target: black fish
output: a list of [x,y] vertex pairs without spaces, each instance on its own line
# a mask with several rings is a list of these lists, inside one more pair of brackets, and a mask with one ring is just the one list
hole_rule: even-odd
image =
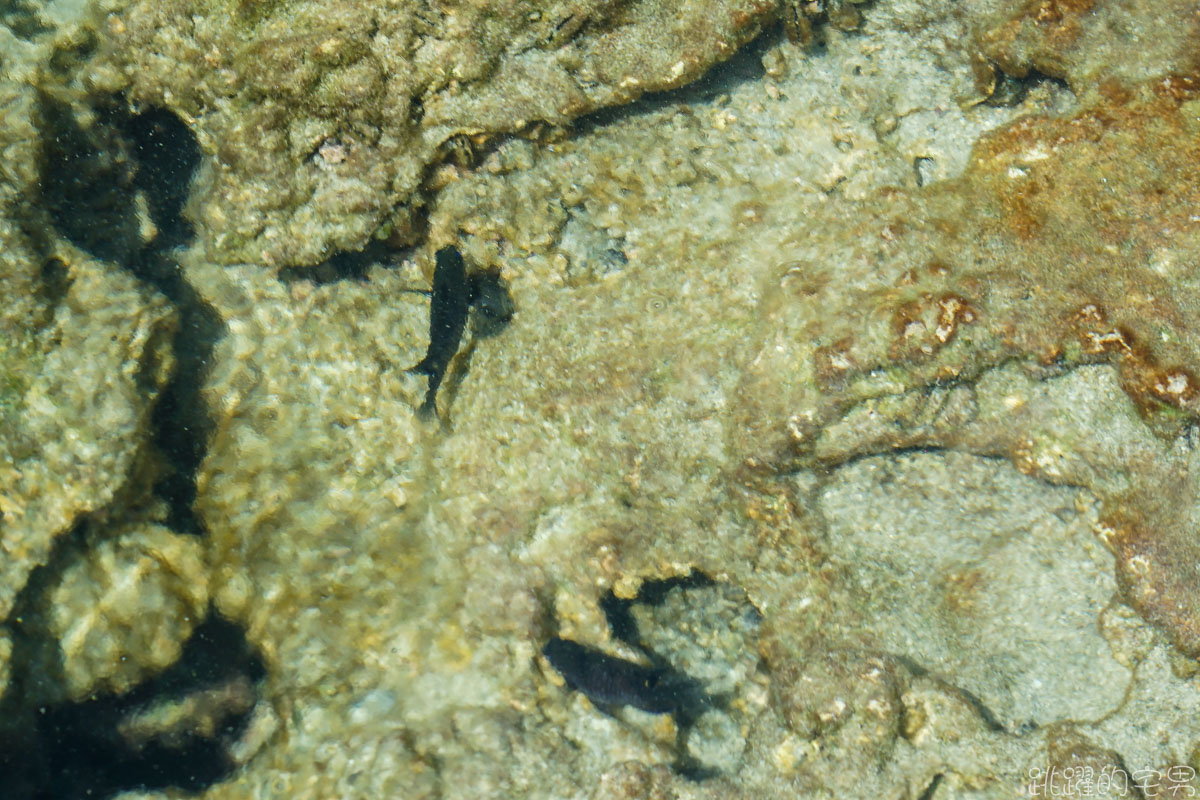
[[676,670],[666,667],[645,666],[609,655],[571,640],[553,637],[544,647],[542,652],[549,662],[563,677],[570,688],[580,691],[600,708],[628,705],[652,713],[683,713],[690,717],[696,708],[710,706],[710,700],[699,682]]
[[420,411],[425,414],[436,413],[436,394],[451,360],[458,351],[465,328],[472,299],[473,287],[468,279],[464,261],[458,250],[451,246],[437,250],[430,305],[430,343],[425,357],[409,370],[429,376],[428,389]]

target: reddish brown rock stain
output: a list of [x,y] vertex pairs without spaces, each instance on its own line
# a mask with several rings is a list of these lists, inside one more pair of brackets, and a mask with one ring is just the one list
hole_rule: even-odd
[[[1195,290],[1150,267],[1159,252],[1179,261],[1175,275],[1195,274],[1197,254],[1182,244],[1195,241],[1195,210],[1200,202],[1200,182],[1188,179],[1190,164],[1200,163],[1200,141],[1187,126],[1178,104],[1194,94],[1194,80],[1166,80],[1140,91],[1107,93],[1126,102],[1061,120],[1029,119],[987,139],[976,152],[973,185],[992,189],[1001,212],[990,234],[1018,243],[1010,267],[993,276],[1015,288],[1034,275],[1044,289],[1027,320],[1011,320],[1012,341],[1029,351],[1060,357],[1074,345],[1084,358],[1106,359],[1117,366],[1121,385],[1145,415],[1165,405],[1193,414],[1200,410],[1195,370],[1200,348],[1189,309],[1195,309]],[[1167,486],[1146,478],[1147,485],[1125,498],[1103,498],[1111,513],[1109,545],[1116,557],[1116,575],[1124,598],[1186,653],[1200,655],[1200,548],[1168,499],[1189,497],[1188,485]],[[1009,453],[1016,467],[1037,475],[1031,444],[1018,442]],[[1036,325],[1035,319],[1066,319],[1066,326]],[[1065,302],[1074,306],[1065,316],[1046,311]],[[1005,180],[1010,171],[1027,171],[1023,177]]]
[[988,575],[980,568],[968,568],[955,571],[947,575],[943,584],[943,598],[946,608],[957,616],[972,615],[979,609],[982,594],[988,583]]
[[1200,544],[1195,541],[1185,520],[1163,509],[1154,509],[1160,513],[1146,514],[1146,505],[1158,505],[1144,496],[1113,512],[1104,520],[1105,542],[1115,556],[1117,581],[1124,600],[1148,621],[1168,633],[1173,643],[1183,652],[1193,657],[1200,657]]
[[1086,23],[1086,17],[1093,12],[1097,0],[1033,0],[1003,24],[988,31],[980,37],[981,57],[995,64],[1007,74],[1019,77],[1026,77],[1032,67],[1045,74],[1058,78],[1066,78],[1071,55],[1078,45]]
[[[757,460],[777,466],[805,462],[816,431],[863,397],[858,380],[885,372],[912,389],[977,373],[1011,356],[1049,364],[1107,362],[1116,366],[1121,386],[1147,418],[1167,420],[1157,430],[1172,431],[1168,407],[1194,417],[1200,410],[1200,326],[1196,321],[1200,296],[1200,180],[1194,179],[1200,159],[1200,127],[1180,105],[1195,95],[1197,83],[1190,78],[1172,78],[1105,94],[1122,102],[1089,108],[1067,118],[1029,117],[982,139],[963,178],[910,196],[884,200],[853,227],[860,232],[875,231],[875,249],[864,253],[880,283],[840,298],[827,291],[788,292],[775,318],[788,321],[788,302],[807,309],[791,332],[825,344],[796,347],[782,359],[807,351],[821,395],[813,409],[785,407],[786,431],[781,449]],[[1186,652],[1200,656],[1200,544],[1174,509],[1189,504],[1190,483],[1159,480],[1169,469],[1159,463],[1123,465],[1136,488],[1127,495],[1100,497],[1116,532],[1109,540],[1123,597]],[[995,438],[993,454],[1005,453],[1023,473],[1042,475],[1035,442],[1017,430]],[[966,347],[950,347],[969,325],[973,333]],[[897,429],[895,447],[918,441]],[[886,337],[880,338],[876,321],[884,322]],[[955,446],[953,433],[940,443]]]
[[844,337],[832,344],[818,347],[814,352],[816,377],[820,385],[830,387],[850,375],[857,366],[851,354],[851,342],[849,337]]

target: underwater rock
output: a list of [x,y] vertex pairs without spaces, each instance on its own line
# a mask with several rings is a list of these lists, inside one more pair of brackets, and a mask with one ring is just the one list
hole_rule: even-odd
[[1003,75],[1025,78],[1034,73],[1066,81],[1077,94],[1106,96],[1115,100],[1123,88],[1166,76],[1195,76],[1200,63],[1195,47],[1200,28],[1193,5],[1185,0],[1166,0],[1155,5],[1156,13],[1150,14],[1135,0],[1026,0],[996,7],[981,29],[977,42],[977,85],[984,94],[990,93]]
[[204,620],[208,606],[207,573],[201,542],[195,537],[176,534],[158,525],[144,525],[104,533],[71,564],[65,567],[57,584],[49,591],[45,602],[50,618],[44,621],[48,634],[58,641],[62,662],[64,697],[47,698],[52,701],[81,699],[94,692],[120,693],[174,663],[195,626]]
[[[7,618],[32,572],[48,561],[57,541],[85,515],[103,512],[130,480],[129,473],[144,452],[149,436],[149,414],[171,368],[170,339],[176,319],[165,301],[112,264],[94,260],[57,238],[38,200],[45,155],[36,83],[42,61],[56,55],[53,22],[32,5],[21,5],[0,18],[3,72],[0,82],[0,290],[5,299],[0,310],[0,553],[0,619]],[[0,633],[0,673],[8,675],[14,640]],[[70,52],[72,25],[63,21],[62,49]]]
[[[1194,376],[1200,353],[1200,333],[1189,323],[1200,304],[1200,288],[1189,265],[1200,240],[1200,230],[1190,219],[1200,196],[1200,183],[1163,177],[1183,174],[1196,157],[1195,95],[1177,80],[1130,88],[1122,100],[1065,117],[1030,117],[981,139],[965,176],[861,210],[862,217],[835,234],[830,228],[792,253],[800,258],[778,279],[778,293],[768,301],[772,345],[758,356],[744,383],[746,424],[776,445],[752,453],[757,462],[785,467],[816,459],[827,464],[879,448],[959,442],[976,409],[956,405],[946,389],[934,389],[941,402],[925,402],[923,423],[882,398],[917,397],[929,386],[971,385],[986,368],[1017,357],[1048,371],[1096,361],[1110,362],[1132,401],[1159,434],[1186,446],[1188,420],[1200,409]],[[1162,502],[1163,493],[1185,498],[1191,469],[1163,483],[1163,473],[1123,463],[1114,474],[1094,465],[1078,478],[1104,500],[1108,545],[1118,556],[1117,572],[1125,597],[1190,652],[1200,652],[1200,600],[1181,571],[1195,558],[1195,545],[1181,520],[1192,503]],[[884,435],[871,444],[825,447],[819,430],[855,407],[876,409],[875,425]],[[1074,473],[1030,453],[1030,443],[999,420],[987,453],[1008,455],[1022,469],[1059,481]],[[859,280],[821,285],[803,265],[833,262],[871,264]],[[888,426],[894,411],[906,414],[904,423]],[[817,306],[827,315],[819,327],[812,320]],[[1021,414],[1019,395],[1007,413]]]
[[[1170,35],[1097,94],[1084,87],[1109,34],[1066,58],[1058,81],[1048,56],[1005,55],[988,28],[1020,15],[1037,32],[1041,7],[1090,26],[1083,2],[877,2],[843,9],[820,50],[801,51],[780,30],[751,44],[704,83],[581,122],[573,135],[487,140],[536,117],[565,122],[604,98],[630,99],[643,90],[600,76],[593,97],[562,111],[561,58],[656,31],[649,4],[592,6],[541,49],[521,40],[522,20],[454,6],[426,19],[386,4],[364,14],[329,3],[225,3],[204,11],[148,2],[111,4],[100,56],[79,70],[83,85],[174,111],[197,132],[208,156],[188,210],[200,242],[180,257],[182,276],[227,327],[204,381],[213,432],[196,483],[213,602],[263,654],[267,668],[234,779],[204,791],[209,800],[260,797],[528,798],[1016,795],[1036,764],[1099,763],[1111,751],[1129,764],[1166,764],[1200,738],[1186,659],[1140,617],[1116,612],[1112,588],[1191,653],[1193,632],[1194,426],[1195,99]],[[680,771],[675,720],[626,708],[616,720],[556,686],[536,654],[551,632],[633,658],[608,631],[601,602],[699,571],[738,591],[636,610],[647,641],[733,693],[729,709],[697,718],[684,752],[721,775]],[[434,430],[415,417],[425,386],[403,368],[420,360],[427,342],[430,247],[354,268],[354,280],[278,279],[281,267],[314,262],[380,234],[402,244],[425,236],[413,220],[429,179],[429,242],[457,241],[465,257],[502,273],[522,309],[502,338],[480,341],[453,396],[453,424]],[[980,50],[1025,87],[1015,105],[992,104],[972,65]],[[652,45],[609,55],[614,69],[679,53]],[[166,703],[130,721],[154,736],[180,707]],[[247,707],[249,695],[233,685],[190,700]],[[684,64],[680,83],[714,59],[715,43]],[[974,646],[1005,659],[996,676],[979,669]],[[1111,3],[1101,14],[1136,24],[1134,4]],[[1090,631],[1057,652],[1045,633]],[[1072,669],[1094,681],[1072,707]],[[546,14],[528,23],[549,34],[561,18]],[[727,23],[748,37],[759,15]],[[1034,653],[999,640],[1029,635]],[[1134,699],[1112,710],[1116,683]],[[1072,724],[1092,743],[1072,750]],[[87,271],[59,253],[68,277]],[[1063,721],[1108,711],[1102,723]],[[1056,604],[1049,580],[1071,587]]]
[[[103,509],[126,483],[132,466],[149,439],[149,416],[154,402],[170,372],[172,361],[170,346],[176,318],[163,297],[146,292],[129,274],[65,247],[58,259],[66,273],[67,290],[51,307],[49,318],[36,334],[32,360],[17,368],[23,391],[0,431],[0,511],[4,516],[0,545],[8,556],[0,562],[0,615],[6,615],[30,571],[47,560],[54,538],[67,531],[81,515]],[[28,335],[30,328],[20,327],[14,338]],[[36,271],[36,263],[23,266]]]
[[1074,489],[1048,487],[1000,462],[952,452],[871,457],[841,468],[821,492],[821,509],[829,521],[829,555],[845,576],[845,590],[855,595],[862,645],[907,660],[976,697],[993,722],[1012,732],[1027,724],[1047,725],[1068,719],[1101,719],[1119,708],[1132,676],[1112,656],[1096,622],[1116,588],[1110,557],[1092,534],[1090,521],[1075,509],[1082,502]]
[[547,126],[562,126],[588,112],[689,83],[756,34],[775,9],[773,0],[724,0],[702,3],[521,2],[425,4],[394,0],[369,7],[333,0],[297,5],[227,0],[199,10],[193,3],[152,1],[116,3],[100,30],[102,55],[83,78],[98,91],[127,91],[130,101],[169,109],[190,123],[210,160],[199,179],[191,211],[209,258],[221,262],[254,261],[278,267],[312,265],[337,250],[360,250],[374,236],[412,243],[427,193],[420,189],[433,167],[448,159],[470,165],[474,151],[501,134],[533,135]]

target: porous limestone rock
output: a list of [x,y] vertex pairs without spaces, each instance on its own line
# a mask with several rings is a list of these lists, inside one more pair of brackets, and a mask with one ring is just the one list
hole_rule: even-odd
[[1095,539],[1086,511],[1090,504],[1069,487],[1051,487],[1022,475],[1006,463],[951,452],[901,456],[878,456],[848,464],[821,490],[821,514],[830,521],[827,544],[832,562],[845,574],[845,591],[853,593],[861,646],[900,656],[974,695],[997,723],[1012,731],[1029,722],[1043,727],[1063,720],[1100,720],[1119,708],[1133,676],[1115,660],[1096,622],[1115,590],[1111,557]]

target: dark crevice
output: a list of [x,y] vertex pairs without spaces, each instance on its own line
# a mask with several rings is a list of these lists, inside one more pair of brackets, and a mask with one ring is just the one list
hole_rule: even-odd
[[671,107],[710,103],[720,96],[731,93],[744,84],[760,82],[765,74],[762,59],[767,50],[784,40],[784,33],[781,24],[772,24],[764,27],[763,31],[741,47],[728,59],[712,66],[702,75],[684,86],[659,92],[650,92],[631,103],[599,109],[575,120],[572,127],[576,136],[586,135],[627,119]]
[[[836,472],[864,461],[884,457],[897,460],[912,455],[928,455],[949,452],[954,449],[935,442],[899,446],[890,450],[856,452],[845,458],[825,460],[803,466],[794,471],[809,469],[826,480]],[[972,453],[980,458],[998,461],[1008,461],[1006,457]]]
[[[93,523],[85,518],[56,540],[46,564],[35,569],[17,597],[7,623],[13,645],[10,683],[0,702],[0,784],[3,796],[12,800],[78,800],[109,797],[125,791],[146,791],[174,787],[195,792],[229,777],[234,767],[227,750],[240,736],[257,697],[257,684],[266,676],[262,660],[247,642],[243,630],[210,609],[207,620],[194,630],[176,664],[124,693],[98,692],[80,701],[61,700],[65,668],[59,642],[44,628],[47,599],[69,566],[87,551]],[[198,712],[177,715],[174,726],[145,724],[150,712],[182,707],[188,703],[207,712],[207,720],[217,723],[206,727]]]
[[212,425],[201,391],[215,344],[223,333],[223,325],[213,310],[199,298],[194,289],[180,277],[172,292],[180,316],[180,325],[176,333],[173,347],[176,359],[175,370],[159,398],[151,416],[152,442],[166,463],[153,488],[155,494],[167,502],[168,510],[166,524],[174,530],[191,534],[202,534],[205,528],[193,508],[196,495],[196,475],[206,451]]
[[[0,706],[0,784],[10,800],[79,800],[110,797],[125,791],[151,791],[174,788],[195,793],[230,777],[235,766],[227,751],[243,732],[265,671],[261,658],[249,645],[241,628],[211,612],[207,621],[198,627],[186,643],[181,657],[171,668],[122,695],[98,693],[83,701],[39,704],[19,688],[35,680],[30,660],[14,658],[14,681]],[[186,703],[201,704],[208,698],[208,713],[216,722],[210,732],[204,724],[184,724],[164,729],[145,724],[148,712]],[[32,645],[17,631],[18,650]]]
[[54,539],[51,550],[44,563],[31,571],[24,585],[15,597],[7,622],[12,633],[11,680],[6,692],[0,699],[0,737],[9,736],[14,723],[21,715],[13,712],[14,706],[27,713],[29,706],[37,706],[64,682],[62,659],[55,644],[37,632],[38,608],[69,565],[87,545],[90,519],[85,516],[77,520],[70,530]]
[[928,785],[919,796],[917,800],[933,800],[937,789],[944,778],[943,773],[937,773],[932,779]]
[[40,127],[45,132],[40,186],[41,202],[59,233],[80,248],[101,259],[119,262],[128,261],[144,244],[136,211],[135,166],[132,160],[129,143],[121,137],[116,126],[105,122],[108,112],[98,111],[92,124],[85,126],[69,104],[45,94],[39,98]]
[[1017,106],[1025,100],[1031,90],[1040,85],[1047,84],[1058,87],[1069,92],[1072,90],[1065,80],[1051,76],[1031,68],[1028,73],[1022,76],[1011,75],[994,66],[995,83],[990,93],[984,102],[992,107],[1010,107]]
[[203,534],[203,523],[193,510],[196,493],[196,475],[206,451],[212,425],[208,410],[201,393],[214,347],[224,333],[224,326],[214,309],[206,303],[185,279],[177,263],[165,253],[152,250],[139,257],[130,269],[169,298],[177,309],[179,321],[172,345],[175,362],[174,370],[156,402],[150,421],[152,443],[161,460],[161,467],[152,491],[167,504],[166,524],[175,531],[191,534]]
[[185,243],[193,233],[181,214],[193,173],[200,160],[200,149],[190,129],[172,113],[158,107],[132,114],[118,95],[97,101],[90,107],[82,110],[45,92],[39,96],[38,111],[45,136],[39,200],[58,232],[77,246],[97,257],[122,264],[161,290],[153,256]]
[[[153,490],[168,504],[167,523],[174,530],[198,535],[203,527],[191,508],[196,494],[195,475],[204,453],[210,425],[200,392],[213,347],[223,332],[219,318],[187,282],[171,253],[191,239],[194,231],[183,215],[191,179],[202,155],[193,134],[179,118],[163,108],[149,108],[138,113],[130,112],[120,97],[106,97],[84,112],[44,94],[38,106],[47,133],[41,185],[41,203],[60,234],[96,257],[115,262],[168,298],[178,310],[181,323],[173,341],[176,368],[157,402],[151,418],[152,441],[164,464]],[[45,269],[50,287],[59,286],[67,279],[55,271],[52,258]]]
[[[229,777],[234,767],[228,747],[239,737],[257,698],[257,684],[265,675],[262,659],[249,647],[242,629],[210,610],[207,621],[196,627],[177,663],[125,693],[99,692],[80,702],[63,701],[64,665],[58,641],[44,627],[50,594],[70,564],[87,557],[91,534],[86,518],[69,533],[59,537],[46,564],[32,572],[6,622],[13,644],[10,687],[0,702],[0,782],[4,796],[24,800],[70,800],[168,788],[197,791]],[[187,281],[172,253],[191,239],[194,232],[182,213],[200,152],[192,132],[172,113],[154,107],[134,114],[118,96],[98,100],[84,109],[44,93],[37,106],[44,135],[40,197],[35,200],[58,234],[95,257],[115,263],[173,302],[181,321],[171,345],[176,365],[151,414],[151,469],[136,471],[105,516],[136,515],[148,482],[167,506],[165,523],[176,532],[202,534],[203,527],[193,510],[196,472],[203,458],[211,425],[200,391],[215,343],[224,332],[218,316]],[[62,298],[69,287],[70,268],[47,252],[41,271],[41,289],[52,302]],[[161,368],[147,363],[145,374],[161,374]]]
[[145,194],[151,217],[158,228],[158,234],[153,244],[156,251],[163,251],[185,243],[194,234],[191,226],[182,216],[183,207],[187,199],[191,178],[200,160],[201,153],[194,134],[176,115],[164,109],[152,107],[140,113],[112,112],[112,121],[130,145],[136,162],[133,185]]

